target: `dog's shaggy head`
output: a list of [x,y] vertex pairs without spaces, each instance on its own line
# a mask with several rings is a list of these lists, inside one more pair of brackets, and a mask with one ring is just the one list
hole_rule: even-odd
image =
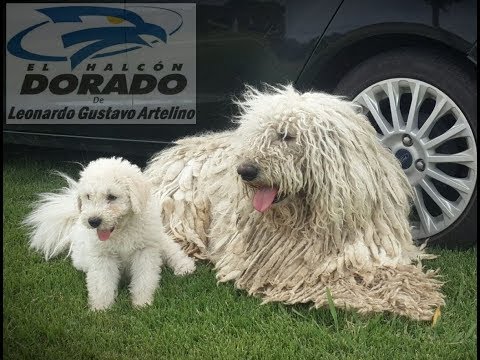
[[380,185],[374,182],[392,181],[399,182],[402,190],[392,196],[399,198],[394,200],[408,208],[408,196],[401,196],[410,192],[408,182],[396,160],[377,140],[375,131],[358,106],[337,96],[310,92],[299,94],[291,85],[264,92],[249,88],[242,100],[237,103],[242,111],[237,121],[240,125],[237,130],[239,163],[236,169],[247,188],[251,190],[254,209],[263,212],[271,208],[276,209],[293,200],[299,205],[317,209],[318,216],[323,216],[325,221],[343,222],[346,216],[352,215],[360,209],[368,216],[368,208],[374,206],[379,197],[376,191]]
[[115,229],[119,229],[126,224],[130,216],[141,213],[145,207],[148,200],[150,185],[138,167],[121,158],[101,158],[89,163],[87,167],[81,171],[78,186],[78,206],[80,213],[80,220],[87,228],[95,228],[100,241],[108,240]]

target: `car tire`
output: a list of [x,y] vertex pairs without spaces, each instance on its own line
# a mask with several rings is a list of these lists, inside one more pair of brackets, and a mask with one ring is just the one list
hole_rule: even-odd
[[[401,48],[376,55],[362,62],[348,72],[337,85],[334,93],[345,96],[363,105],[364,112],[377,130],[380,141],[398,155],[401,147],[411,152],[414,165],[401,163],[415,191],[415,200],[412,212],[412,224],[417,223],[417,231],[412,226],[412,232],[416,241],[420,243],[427,239],[429,244],[445,246],[451,248],[465,248],[476,244],[477,235],[476,222],[477,203],[476,190],[477,89],[476,78],[445,53],[411,48]],[[435,113],[437,104],[441,111],[436,121],[429,121],[429,116]],[[444,164],[438,162],[442,155]],[[449,138],[459,129],[463,130]],[[424,156],[426,160],[414,158]],[[459,153],[463,155],[454,157]],[[437,146],[432,148],[437,141]]]

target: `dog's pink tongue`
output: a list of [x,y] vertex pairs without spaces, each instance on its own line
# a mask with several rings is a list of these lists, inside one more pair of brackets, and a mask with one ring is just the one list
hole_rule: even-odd
[[274,200],[276,195],[277,195],[278,189],[272,188],[262,188],[258,190],[257,190],[254,196],[253,203],[254,208],[259,212],[263,212],[270,208]]
[[106,241],[110,236],[112,231],[108,230],[98,230],[97,228],[97,234],[100,240],[102,241]]

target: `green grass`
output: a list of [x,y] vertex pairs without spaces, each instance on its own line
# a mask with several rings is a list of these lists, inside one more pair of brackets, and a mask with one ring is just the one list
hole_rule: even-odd
[[[425,263],[430,268],[441,268],[446,281],[444,288],[447,304],[436,327],[432,328],[430,323],[415,322],[388,314],[366,316],[331,308],[312,310],[306,305],[286,306],[279,304],[260,305],[260,300],[246,295],[229,284],[217,284],[212,267],[208,264],[200,264],[195,274],[184,278],[174,276],[170,270],[165,270],[153,306],[142,310],[134,310],[130,304],[126,284],[123,284],[114,307],[106,312],[94,313],[88,310],[84,275],[73,268],[68,260],[62,257],[48,262],[28,249],[25,231],[19,225],[36,193],[55,189],[62,185],[61,181],[47,172],[55,168],[75,175],[78,167],[61,159],[45,161],[53,157],[52,152],[25,155],[17,152],[5,155],[4,164],[4,209],[3,354],[6,359],[355,359],[475,359],[477,354],[476,301],[476,250],[461,251],[431,250],[441,255],[438,259]],[[71,155],[81,161],[84,155]]]

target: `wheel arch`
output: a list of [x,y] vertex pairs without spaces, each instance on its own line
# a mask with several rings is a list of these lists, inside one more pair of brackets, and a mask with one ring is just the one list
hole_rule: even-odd
[[440,53],[451,58],[473,77],[476,78],[476,64],[467,56],[473,44],[469,44],[453,35],[448,33],[412,32],[401,32],[397,30],[383,31],[373,30],[367,27],[350,34],[346,35],[334,42],[329,41],[328,37],[320,41],[296,82],[297,87],[304,90],[315,89],[328,92],[332,92],[343,77],[358,64],[372,57],[384,52],[407,47],[435,53]]

